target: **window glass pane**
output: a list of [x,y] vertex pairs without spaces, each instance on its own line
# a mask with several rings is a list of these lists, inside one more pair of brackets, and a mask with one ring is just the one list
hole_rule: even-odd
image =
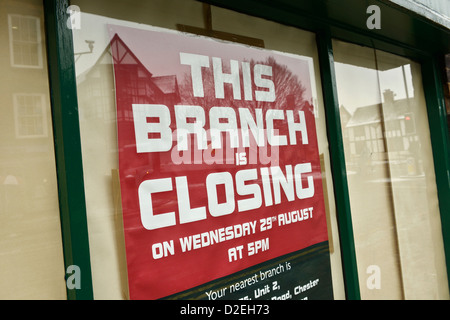
[[[331,176],[318,62],[315,38],[314,34],[261,19],[255,18],[212,6],[210,20],[204,18],[205,11],[202,3],[191,1],[135,1],[130,2],[86,1],[71,1],[81,9],[80,28],[73,31],[78,89],[78,96],[88,219],[92,268],[93,272],[94,292],[96,298],[127,298],[127,279],[121,218],[116,209],[118,199],[111,186],[115,184],[111,173],[118,168],[117,126],[114,85],[114,76],[111,56],[105,55],[109,46],[108,24],[143,28],[149,25],[178,30],[201,32],[205,35],[211,34],[212,30],[221,34],[228,34],[227,40],[242,42],[254,46],[263,46],[268,49],[297,54],[309,58],[311,66],[312,92],[311,102],[314,106],[319,152],[323,163],[322,168],[328,218],[334,294],[336,299],[345,299],[343,282]],[[131,80],[127,83],[143,101],[153,88],[141,86]],[[115,53],[130,62],[135,59],[118,46]],[[134,114],[125,112],[122,117],[132,120]],[[140,70],[138,74],[144,79],[147,74],[146,70]],[[166,79],[159,79],[161,86],[168,85],[163,83]],[[89,47],[93,42],[94,46],[91,52]]]
[[420,64],[414,61],[377,50],[334,40],[333,45],[347,171],[361,293],[363,299],[448,299],[449,295],[436,186],[426,107],[423,90]]
[[[40,70],[20,69],[14,68],[8,58],[1,59],[0,74],[0,103],[1,107],[0,126],[0,286],[0,299],[66,299],[65,274],[62,246],[53,137],[51,121],[47,67]],[[24,65],[38,64],[36,60],[28,60],[32,51],[36,51],[36,40],[44,37],[42,2],[29,0],[17,1],[0,0],[1,19],[0,56],[7,57],[13,53],[13,63]],[[33,42],[30,48],[22,42]]]
[[8,17],[9,41],[10,47],[10,55],[11,65],[16,67],[35,68],[42,68],[42,49],[40,28],[40,18],[36,16],[32,16],[15,14],[9,14]]

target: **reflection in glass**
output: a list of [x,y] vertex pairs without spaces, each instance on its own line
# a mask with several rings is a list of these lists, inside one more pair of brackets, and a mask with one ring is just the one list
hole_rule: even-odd
[[42,67],[42,54],[40,24],[40,18],[35,16],[31,16],[16,14],[8,14],[8,21],[9,37],[11,60],[11,66],[28,67],[32,68],[37,67]]
[[[116,116],[114,78],[112,65],[113,59],[109,47],[108,24],[145,28],[149,25],[172,29],[176,29],[179,24],[201,28],[204,24],[202,2],[180,0],[143,2],[136,0],[112,7],[105,1],[92,2],[76,0],[71,2],[81,8],[81,29],[73,29],[77,79],[77,86],[86,198],[94,292],[95,298],[127,298],[127,275],[123,238],[123,231],[121,213],[116,210],[120,201],[120,190],[115,182],[118,165],[117,126],[116,119],[120,117],[132,121],[132,113],[125,110]],[[302,55],[311,61],[312,97],[305,97],[306,101],[313,104],[321,157],[323,161],[323,181],[331,179],[325,123],[320,85],[319,70],[316,47],[315,34],[212,6],[212,28],[220,32],[235,34],[262,40],[266,48]],[[188,102],[195,97],[182,96],[183,86],[190,85],[180,77],[174,78],[175,73],[166,65],[160,66],[153,64],[147,71],[137,65],[133,72],[139,74],[138,80],[128,83],[128,89],[134,91],[133,96],[140,99],[148,99],[150,90],[163,90],[167,93],[172,92],[169,105],[182,103],[177,99],[184,99]],[[328,182],[326,203],[333,230],[330,234],[332,251],[333,285],[336,298],[341,299],[345,298],[341,268],[340,254],[333,195],[332,183]],[[136,40],[137,44],[127,41],[126,45],[133,50],[135,57],[125,53],[125,48],[112,48],[112,50],[122,50],[123,58],[131,62],[137,57],[143,65],[148,66],[149,52],[136,52],[141,40]],[[87,44],[88,41],[95,44],[91,53]],[[149,71],[154,75],[150,79]]]
[[0,127],[0,299],[66,299],[66,289],[64,277],[65,271],[63,258],[59,212],[53,135],[52,131],[47,69],[44,58],[45,54],[42,2],[27,0],[20,1],[10,0],[0,0],[1,24],[0,50],[2,59],[0,61],[0,104],[1,108]]
[[[363,299],[448,299],[448,290],[433,163],[425,101],[421,81],[420,65],[413,61],[380,51],[341,42],[334,40],[335,65],[349,189],[361,294]],[[379,270],[379,274],[374,274],[371,270]]]

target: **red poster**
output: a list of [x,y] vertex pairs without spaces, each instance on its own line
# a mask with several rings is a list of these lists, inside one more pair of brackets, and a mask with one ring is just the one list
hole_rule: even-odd
[[111,46],[115,74],[120,178],[130,297],[134,299],[158,299],[192,288],[281,256],[327,241],[327,235],[320,164],[311,89],[310,66],[306,58],[212,39],[162,30],[147,30],[110,26]]

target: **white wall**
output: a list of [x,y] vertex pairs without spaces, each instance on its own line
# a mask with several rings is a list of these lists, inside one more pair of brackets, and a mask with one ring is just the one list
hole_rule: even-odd
[[389,0],[398,5],[402,6],[423,16],[433,21],[450,29],[450,1],[446,0]]

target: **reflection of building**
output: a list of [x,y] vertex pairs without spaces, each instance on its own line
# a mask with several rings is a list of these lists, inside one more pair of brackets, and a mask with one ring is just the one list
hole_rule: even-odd
[[[85,119],[95,118],[100,119],[110,119],[115,121],[115,110],[111,106],[115,107],[115,102],[110,99],[111,95],[111,90],[114,90],[113,77],[101,77],[104,73],[112,71],[111,65],[113,62],[113,57],[117,57],[115,63],[117,68],[121,68],[125,70],[123,80],[124,85],[119,88],[126,92],[125,96],[131,99],[130,103],[155,103],[154,96],[164,96],[164,102],[168,105],[173,105],[180,100],[176,76],[154,76],[140,61],[128,46],[124,43],[116,33],[110,44],[104,51],[93,67],[83,74],[78,77],[78,88],[83,92],[81,104],[86,103],[91,106],[88,108],[82,108],[86,112],[81,116]],[[122,116],[132,121],[132,114],[119,114],[118,117]],[[163,102],[159,100],[158,103]]]
[[0,0],[0,7],[0,134],[0,288],[0,299],[57,299],[66,297],[64,281],[64,266],[61,236],[60,211],[59,212],[54,148],[46,55],[43,2],[37,1]]
[[[128,100],[128,104],[137,103],[164,103],[168,106],[172,106],[180,100],[179,90],[176,76],[154,76],[141,62],[128,46],[116,34],[92,67],[77,77],[78,100],[81,125],[85,131],[90,132],[91,139],[97,139],[97,148],[93,150],[84,150],[85,154],[92,153],[95,158],[102,159],[102,154],[115,154],[117,150],[116,128],[117,124],[116,119],[122,118],[133,124],[132,110],[122,110],[116,111],[115,90],[114,80],[113,57],[117,58],[115,67],[124,70],[120,90],[123,90],[121,96]],[[99,180],[103,177],[103,169],[109,165],[99,162],[91,167],[87,166],[83,169],[88,173],[85,179],[91,179],[100,173]],[[158,101],[153,98],[159,96]]]
[[414,115],[411,111],[410,103],[414,103],[414,99],[408,99],[394,100],[394,93],[387,89],[384,93],[384,100],[383,105],[379,104],[370,105],[357,108],[351,117],[346,121],[344,131],[348,138],[348,144],[350,157],[349,161],[353,161],[363,157],[367,157],[374,161],[401,161],[405,162],[418,151],[419,145],[419,137],[416,132]]
[[[195,26],[207,35],[229,35],[228,40],[257,39],[268,49],[305,55],[312,60],[311,76],[316,79],[320,116],[316,121],[320,149],[324,151],[324,199],[329,204],[330,244],[335,244],[331,257],[333,287],[336,299],[390,299],[394,298],[448,299],[448,278],[450,250],[448,168],[448,137],[442,133],[448,130],[443,121],[441,88],[437,86],[437,60],[450,52],[449,29],[450,1],[435,0],[253,1],[214,1],[218,6],[205,7],[209,1],[175,0],[158,1],[0,0],[0,71],[0,255],[0,298],[10,299],[67,297],[71,299],[127,299],[127,279],[122,227],[115,220],[120,215],[112,209],[120,200],[111,185],[111,169],[117,168],[117,129],[112,58],[108,46],[100,60],[89,54],[93,68],[78,78],[79,88],[75,86],[72,40],[84,36],[99,43],[108,40],[107,24],[146,25],[174,29],[182,24]],[[330,67],[340,54],[351,66],[380,69],[395,67],[405,60],[393,54],[415,60],[416,70],[411,69],[414,89],[425,93],[426,103],[408,101],[415,108],[415,119],[383,105],[362,107],[355,114],[349,128],[345,124],[353,117],[341,108],[342,127],[349,130],[340,131],[336,111],[339,100],[335,89],[343,86]],[[136,93],[153,90],[163,92],[168,100],[177,98],[178,84],[182,93],[183,84],[174,77],[158,77],[143,69],[138,61],[122,46],[124,60],[136,65],[135,71],[143,76],[128,87]],[[400,177],[390,171],[394,165],[385,160],[390,156],[407,156],[416,137],[420,137],[421,147],[414,159],[422,159],[426,173],[424,177]],[[348,175],[348,186],[341,140],[345,143],[346,159],[352,158],[347,150],[368,147],[373,156],[382,159],[371,163],[379,171],[369,176]],[[381,29],[368,31],[366,21],[373,16],[365,13],[370,3],[381,8]],[[376,273],[369,275],[367,266],[381,268],[382,289],[369,288],[369,281]],[[351,79],[352,83],[365,82],[375,90],[380,88],[362,75]],[[224,267],[217,254],[211,257],[210,269]],[[359,56],[358,45],[380,49]],[[69,4],[82,7],[76,17],[66,11]],[[354,44],[344,51],[333,38]],[[71,18],[78,19],[75,24],[82,30],[74,31],[67,27]],[[450,115],[450,87],[446,86],[447,111]],[[70,279],[81,280],[81,287],[70,288]],[[429,9],[433,3],[438,10],[431,20]],[[81,271],[71,275],[69,269],[77,265]],[[64,262],[59,239],[64,236]],[[187,273],[176,275],[181,281],[191,276]],[[362,119],[364,114],[373,119],[372,124]],[[404,105],[404,101],[396,100],[392,106]],[[353,84],[349,94],[356,93],[357,86]],[[185,224],[186,231],[194,232],[190,224]],[[378,57],[385,61],[373,66]],[[380,134],[385,140],[379,146]],[[356,95],[349,105],[357,102]],[[450,69],[450,55],[446,63]]]
[[[80,124],[85,132],[89,132],[90,139],[95,139],[96,148],[82,150],[85,156],[100,159],[94,163],[84,165],[85,179],[91,183],[100,183],[105,176],[110,177],[110,172],[104,172],[104,168],[111,167],[118,168],[116,161],[112,164],[101,162],[105,154],[115,155],[112,159],[116,159],[118,145],[117,138],[117,119],[122,119],[130,125],[134,125],[132,109],[116,109],[115,97],[120,96],[125,105],[153,103],[164,104],[171,108],[180,101],[179,89],[176,75],[160,76],[154,76],[117,34],[116,34],[91,68],[77,77],[77,87],[79,100]],[[152,163],[157,165],[169,162],[162,155],[158,154]],[[122,91],[117,93],[114,78],[114,67],[121,75],[117,88]],[[145,172],[149,171],[148,165],[141,171]],[[136,148],[130,144],[129,148]]]
[[[43,203],[50,187],[48,182],[52,179],[47,174],[53,175],[53,142],[51,130],[50,108],[48,98],[48,86],[47,73],[44,64],[45,58],[43,36],[43,15],[40,7],[31,5],[25,7],[16,1],[2,1],[0,5],[0,12],[7,13],[0,19],[1,41],[0,55],[5,58],[0,60],[0,104],[2,109],[0,120],[0,214],[7,209],[7,203],[4,196],[14,188],[14,192],[30,197]],[[11,178],[15,178],[16,184],[10,184]],[[35,170],[38,166],[42,170]]]

